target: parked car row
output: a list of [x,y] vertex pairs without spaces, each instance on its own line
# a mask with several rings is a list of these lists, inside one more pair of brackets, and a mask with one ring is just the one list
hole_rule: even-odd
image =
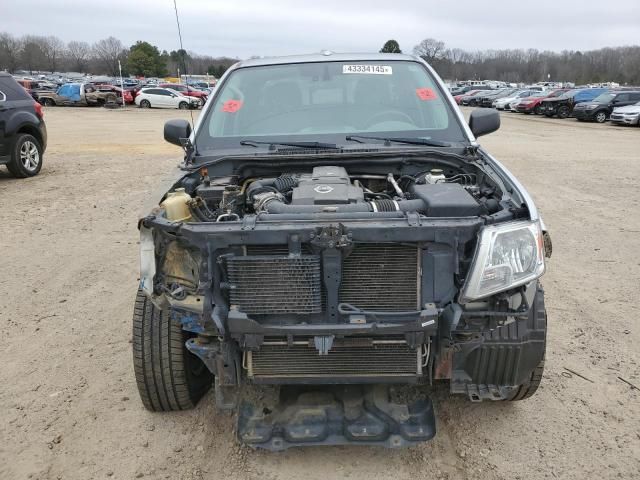
[[568,118],[573,117],[580,121],[591,121],[599,123],[603,123],[609,120],[614,123],[634,125],[640,125],[640,89],[579,88],[571,89],[557,89],[541,91],[529,88],[522,89],[505,88],[494,90],[471,90],[454,96],[455,101],[460,105],[476,107],[491,107],[500,110],[529,114],[544,115],[548,117]]
[[185,109],[203,107],[208,97],[208,92],[192,88],[188,86],[179,84],[161,84],[157,86],[126,88],[111,84],[73,83],[64,84],[56,89],[46,88],[40,88],[39,82],[34,81],[18,80],[17,82],[31,97],[42,105],[49,107],[58,106],[95,106],[116,105],[124,103],[130,105],[134,104],[144,108],[178,108]]

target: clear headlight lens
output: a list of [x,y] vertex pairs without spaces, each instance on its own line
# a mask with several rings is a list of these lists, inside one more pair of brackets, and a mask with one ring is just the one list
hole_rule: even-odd
[[484,297],[525,284],[541,276],[545,269],[542,231],[538,222],[512,222],[504,224],[484,227],[481,231],[475,257],[460,299],[462,303]]

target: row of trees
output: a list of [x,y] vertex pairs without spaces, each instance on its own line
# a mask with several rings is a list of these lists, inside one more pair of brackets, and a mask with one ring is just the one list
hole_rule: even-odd
[[161,51],[155,46],[142,40],[127,48],[118,38],[110,37],[91,44],[80,41],[71,41],[66,44],[57,37],[27,35],[20,37],[15,37],[7,33],[0,33],[0,71],[5,70],[14,72],[18,70],[56,72],[71,72],[101,74],[115,76],[119,74],[119,61],[125,74],[150,77],[176,76],[179,70],[181,74],[207,74],[217,77],[221,76],[237,59],[225,57],[215,57],[199,55],[179,49],[175,51]]
[[[640,46],[610,47],[588,51],[566,51],[558,52],[517,49],[470,51],[446,46],[444,42],[428,37],[413,48],[413,52],[428,61],[443,78],[454,80],[471,79],[486,79],[527,83],[549,79],[556,81],[570,81],[580,84],[610,81],[640,85]],[[161,77],[178,73],[207,74],[218,77],[238,59],[199,55],[184,50],[162,51],[148,42],[140,41],[127,48],[118,38],[110,37],[91,44],[80,41],[72,41],[66,44],[55,36],[42,36],[26,35],[22,37],[15,37],[7,33],[0,33],[0,70],[16,71],[21,69],[29,71],[70,71],[85,73],[115,75],[119,74],[118,61],[122,65],[123,73],[149,77]],[[401,53],[401,48],[396,40],[388,40],[380,52]]]
[[[444,42],[428,37],[413,48],[413,53],[423,58],[435,68],[441,77],[452,80],[483,79],[530,83],[550,79],[554,81],[569,81],[578,84],[596,83],[614,81],[630,85],[640,85],[640,46],[608,47],[584,52],[565,50],[561,52],[515,49],[472,51],[447,47]],[[380,52],[401,53],[400,45],[394,40],[388,40]]]

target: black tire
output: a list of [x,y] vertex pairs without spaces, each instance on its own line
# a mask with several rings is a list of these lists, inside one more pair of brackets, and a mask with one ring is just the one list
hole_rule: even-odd
[[104,103],[116,103],[117,101],[117,96],[113,94],[108,94],[105,98]]
[[532,396],[537,390],[541,382],[544,370],[544,360],[542,360],[538,366],[532,371],[529,380],[525,383],[521,385],[515,390],[512,393],[510,397],[505,400],[507,401],[518,401],[526,399]]
[[29,134],[22,133],[17,135],[15,142],[11,151],[11,159],[7,166],[12,175],[17,178],[23,178],[32,177],[38,174],[42,168],[43,154],[41,143],[37,138]]
[[140,108],[151,108],[151,105],[149,101],[145,99],[142,99],[140,103]]
[[562,119],[565,119],[569,117],[571,112],[570,111],[569,107],[563,105],[558,108],[557,112],[557,116]]
[[542,115],[542,107],[540,105],[536,105],[536,107],[534,109],[534,113],[537,115]]
[[179,103],[178,108],[182,110],[185,110],[189,108],[189,104],[186,102],[183,101]]
[[151,411],[175,411],[193,408],[204,394],[209,390],[213,377],[202,361],[186,349],[185,342],[191,335],[183,331],[179,323],[171,321],[168,311],[158,309],[142,291],[138,290],[135,301],[133,317],[133,359],[136,382],[141,399],[145,407]]
[[544,345],[542,354],[542,358],[537,366],[532,370],[528,379],[517,388],[512,391],[506,401],[518,401],[526,399],[535,394],[539,387],[543,376],[545,360],[547,323],[547,314],[544,302],[544,291],[539,284],[538,292],[534,301],[533,314],[529,320],[529,324],[532,328],[535,325],[542,325],[544,329]]
[[41,101],[42,105],[50,107],[56,105],[54,100],[50,98],[43,98]]

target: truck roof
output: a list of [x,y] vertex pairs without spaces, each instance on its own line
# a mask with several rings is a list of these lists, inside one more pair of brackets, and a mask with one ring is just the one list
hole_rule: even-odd
[[343,53],[324,52],[313,54],[271,57],[239,61],[236,65],[237,68],[245,67],[302,63],[342,61],[420,61],[420,59],[412,55],[389,53]]

